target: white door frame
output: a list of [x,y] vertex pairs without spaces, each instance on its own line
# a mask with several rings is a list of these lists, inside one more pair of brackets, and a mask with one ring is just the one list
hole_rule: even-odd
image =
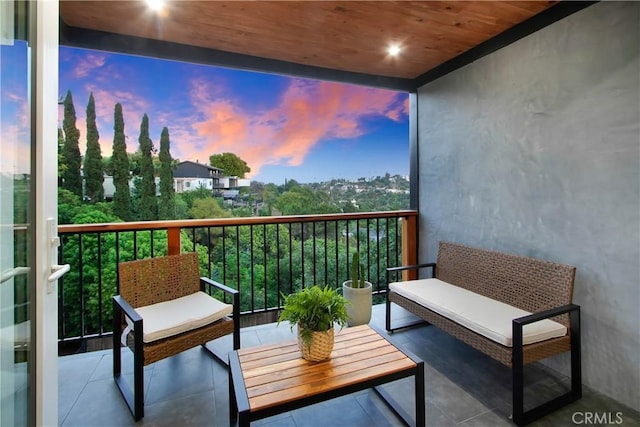
[[51,283],[47,280],[51,274],[51,267],[47,252],[52,250],[53,261],[57,260],[56,248],[51,248],[51,239],[47,225],[47,218],[57,218],[57,165],[58,81],[59,15],[58,0],[40,0],[36,2],[36,30],[35,52],[31,52],[34,60],[35,82],[33,89],[35,96],[35,114],[32,122],[35,126],[35,178],[35,209],[34,228],[36,245],[35,258],[33,264],[35,279],[35,329],[32,336],[35,353],[35,367],[33,371],[35,388],[35,426],[58,426],[58,420],[58,326],[58,305],[57,282]]

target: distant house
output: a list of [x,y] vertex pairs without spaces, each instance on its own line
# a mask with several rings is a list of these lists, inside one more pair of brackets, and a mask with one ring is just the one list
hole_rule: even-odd
[[[248,187],[251,180],[234,177],[224,177],[222,169],[191,161],[184,161],[177,164],[173,172],[174,180],[174,192],[179,193],[195,190],[199,188],[203,188],[229,199],[236,199],[238,195],[238,188],[243,187]],[[115,191],[112,176],[105,176],[103,184],[105,200],[111,200]],[[159,184],[159,177],[155,177],[156,189],[156,194],[160,195]],[[130,188],[133,188],[133,177],[129,182]],[[228,190],[235,190],[229,194]]]
[[173,172],[174,178],[174,188],[177,193],[181,193],[187,191],[194,190],[201,187],[214,191],[222,188],[220,181],[223,177],[223,170],[218,168],[196,162],[188,161],[184,161],[177,164]]

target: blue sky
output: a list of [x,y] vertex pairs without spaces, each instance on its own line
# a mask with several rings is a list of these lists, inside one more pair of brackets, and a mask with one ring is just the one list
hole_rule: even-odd
[[157,149],[162,128],[167,125],[170,135],[172,157],[207,163],[210,155],[225,152],[234,152],[252,168],[249,179],[280,184],[286,179],[294,179],[300,182],[316,182],[339,178],[375,177],[386,173],[408,175],[408,94],[366,87],[236,70],[223,68],[65,47],[60,47],[59,92],[62,97],[71,89],[77,117],[76,125],[80,131],[81,152],[84,153],[86,127],[85,112],[90,92],[94,93],[98,128],[103,156],[110,156],[113,137],[113,110],[117,101],[123,105],[127,151],[132,152],[138,148],[139,125],[144,112],[149,116],[151,137]]

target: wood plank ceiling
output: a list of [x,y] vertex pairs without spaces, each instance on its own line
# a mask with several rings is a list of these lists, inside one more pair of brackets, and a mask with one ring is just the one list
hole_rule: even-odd
[[[63,1],[59,2],[61,18],[65,26],[193,46],[306,66],[399,79],[415,79],[422,75],[554,5],[556,1],[174,1],[169,0],[161,13],[151,12],[144,1]],[[388,56],[387,49],[391,44],[398,44],[402,50],[397,57]]]

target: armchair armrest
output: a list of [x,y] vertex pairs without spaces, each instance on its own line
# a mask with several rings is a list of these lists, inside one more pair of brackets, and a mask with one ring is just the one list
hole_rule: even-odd
[[514,351],[521,350],[523,343],[523,328],[525,325],[567,313],[569,314],[570,328],[569,332],[571,337],[571,341],[579,343],[580,335],[580,306],[575,304],[568,304],[566,305],[557,307],[518,318],[512,320],[512,331],[513,347]]
[[392,267],[386,268],[387,276],[387,282],[386,287],[387,293],[389,290],[389,285],[391,282],[391,278],[393,274],[397,274],[399,272],[410,270],[418,270],[424,268],[431,268],[431,277],[434,277],[435,271],[436,263],[425,263],[421,264],[404,266]]
[[130,305],[122,296],[116,294],[113,298],[114,307],[118,307],[122,313],[132,321],[134,325],[138,322],[142,322],[142,318]]
[[580,306],[575,304],[568,304],[563,306],[557,307],[540,312],[514,319],[512,321],[514,327],[516,326],[521,327],[527,324],[534,323],[538,321],[546,319],[567,313],[571,314],[571,313],[576,311],[579,312],[580,310]]
[[221,283],[215,281],[211,279],[204,277],[200,277],[201,284],[201,288],[204,292],[208,288],[216,288],[232,296],[240,292],[227,286]]

